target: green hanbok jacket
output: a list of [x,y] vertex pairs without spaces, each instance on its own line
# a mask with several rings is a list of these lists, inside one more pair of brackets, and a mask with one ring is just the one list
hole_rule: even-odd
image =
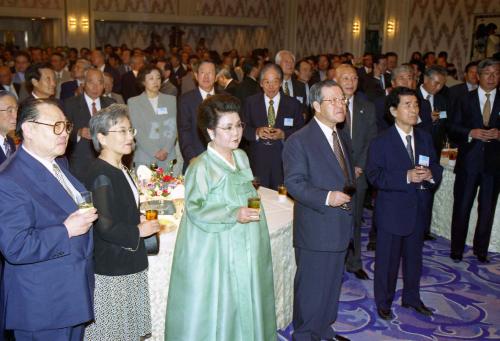
[[222,341],[276,341],[276,324],[272,264],[269,234],[263,209],[261,210],[260,221],[243,224],[236,222],[237,212],[240,207],[247,206],[247,199],[258,195],[251,183],[253,177],[246,154],[241,149],[233,152],[236,169],[232,168],[209,144],[208,150],[199,156],[188,168],[185,183],[186,188],[185,211],[179,227],[173,260],[167,307],[165,339],[169,341],[205,340]]

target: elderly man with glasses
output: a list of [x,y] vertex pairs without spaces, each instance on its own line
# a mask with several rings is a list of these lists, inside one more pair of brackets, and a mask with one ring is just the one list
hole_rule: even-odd
[[16,133],[21,139],[22,143],[18,151],[0,170],[0,250],[6,259],[3,282],[5,290],[4,308],[6,329],[12,329],[16,340],[82,340],[84,324],[93,319],[93,298],[94,282],[92,252],[93,240],[90,228],[97,218],[96,209],[79,210],[77,203],[86,188],[68,172],[66,159],[59,157],[64,154],[72,126],[54,100],[42,99],[33,99],[22,104],[16,124]]

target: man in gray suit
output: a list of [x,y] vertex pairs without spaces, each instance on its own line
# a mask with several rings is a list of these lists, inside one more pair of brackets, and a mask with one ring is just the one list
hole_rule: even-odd
[[369,145],[371,140],[376,136],[377,130],[375,108],[372,103],[355,94],[358,86],[358,74],[352,65],[347,64],[343,64],[336,68],[335,81],[340,85],[347,100],[346,120],[344,124],[343,128],[351,138],[352,142],[352,160],[355,173],[355,179],[356,193],[353,207],[354,221],[353,242],[348,252],[346,263],[346,270],[355,274],[358,279],[365,280],[370,278],[362,268],[361,253],[361,225],[363,210],[364,199],[368,185],[364,173]]

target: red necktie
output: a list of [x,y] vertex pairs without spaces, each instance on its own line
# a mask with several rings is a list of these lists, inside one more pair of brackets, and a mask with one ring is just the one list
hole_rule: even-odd
[[94,116],[97,112],[96,103],[94,102],[92,102],[92,116]]

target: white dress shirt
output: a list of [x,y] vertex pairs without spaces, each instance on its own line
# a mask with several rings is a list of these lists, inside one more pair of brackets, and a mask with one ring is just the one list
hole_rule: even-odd
[[214,89],[213,87],[210,92],[207,92],[200,87],[198,87],[199,90],[203,100],[205,100],[208,94],[210,94],[212,96],[215,94]]
[[[431,106],[431,110],[434,111],[434,95],[431,94],[427,92],[423,86],[422,84],[420,87],[420,90],[422,94],[423,98],[429,101]],[[427,97],[429,96],[430,96],[428,100]]]
[[[486,91],[484,90],[480,87],[478,87],[478,93],[480,105],[481,115],[483,114],[484,106],[486,102],[487,98],[486,97]],[[492,111],[493,109],[493,105],[496,95],[497,90],[495,89],[487,93],[491,94],[490,95],[489,97],[490,101],[490,107]],[[491,112],[491,115],[493,115],[493,112]]]
[[91,98],[85,93],[84,92],[84,97],[87,104],[87,106],[92,117],[92,103],[95,102],[95,104],[97,111],[101,110],[101,106],[100,99],[99,97],[94,100]]
[[[2,150],[4,154],[5,155],[6,155],[6,151],[5,148],[4,143],[6,139],[6,137],[4,137],[4,136],[0,134],[0,147]],[[12,152],[14,152],[13,150]]]
[[[279,104],[280,100],[280,93],[278,92],[276,96],[273,99],[272,97],[273,102],[273,106],[275,114],[275,118],[277,117],[278,113]],[[264,95],[265,104],[266,110],[266,116],[269,111],[269,107],[271,98],[270,98],[266,95]]]

